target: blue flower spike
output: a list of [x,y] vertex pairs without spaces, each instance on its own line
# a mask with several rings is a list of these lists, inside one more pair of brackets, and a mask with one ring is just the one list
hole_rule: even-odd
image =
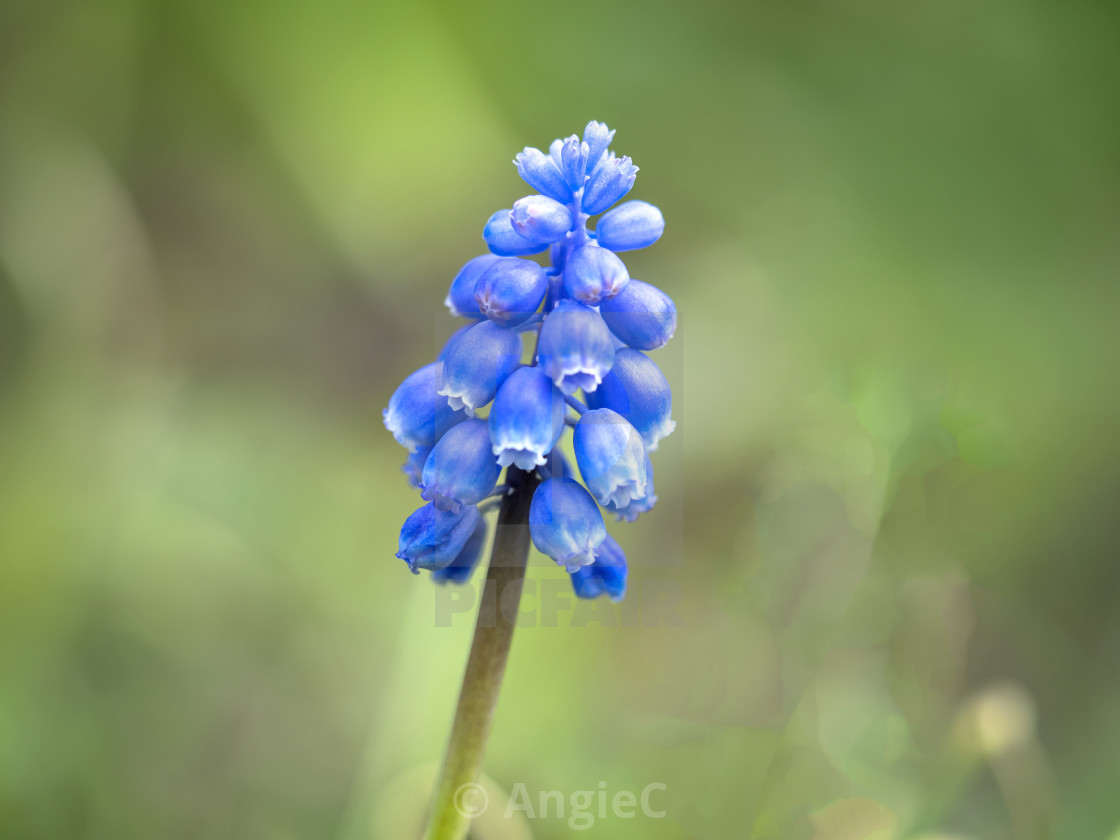
[[[670,387],[655,362],[642,353],[662,347],[673,336],[678,319],[673,301],[655,286],[633,279],[619,253],[643,249],[660,240],[666,226],[660,208],[639,199],[620,202],[634,188],[638,167],[609,149],[616,133],[601,122],[589,121],[582,134],[553,141],[546,151],[528,146],[513,160],[519,175],[536,192],[491,215],[482,232],[489,252],[465,262],[450,285],[445,302],[452,315],[467,320],[444,346],[437,360],[407,377],[383,411],[385,425],[410,453],[402,470],[427,503],[412,513],[401,528],[397,555],[415,572],[427,568],[438,583],[465,583],[479,564],[488,534],[484,513],[498,506],[497,497],[529,501],[528,526],[533,545],[568,571],[577,597],[623,599],[629,566],[621,546],[605,531],[604,512],[631,523],[656,505],[650,454],[673,428]],[[573,428],[574,467],[567,464],[559,445],[566,429]],[[528,364],[522,363],[524,340],[537,345]],[[538,473],[540,484],[524,482],[517,471]],[[525,258],[546,253],[550,266]]]

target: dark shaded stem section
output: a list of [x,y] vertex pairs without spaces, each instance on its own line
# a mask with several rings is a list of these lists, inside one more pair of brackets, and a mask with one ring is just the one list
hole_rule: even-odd
[[486,744],[506,665],[520,601],[530,544],[528,514],[533,493],[540,480],[537,476],[511,466],[507,473],[507,483],[513,491],[502,500],[490,561],[456,713],[437,787],[432,813],[424,836],[426,840],[462,840],[467,834],[471,817],[482,800],[469,786],[476,784],[482,769]]

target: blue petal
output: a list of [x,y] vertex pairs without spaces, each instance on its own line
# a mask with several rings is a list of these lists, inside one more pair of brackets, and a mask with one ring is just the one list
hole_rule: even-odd
[[594,394],[587,394],[588,405],[594,408],[610,408],[622,415],[639,431],[649,451],[656,450],[660,439],[673,431],[675,423],[671,418],[671,391],[664,376],[656,364],[641,352],[633,349],[622,349],[617,351],[613,367]]
[[519,235],[513,228],[510,216],[511,210],[506,209],[495,212],[488,221],[484,229],[483,237],[492,253],[503,257],[530,255],[539,253],[545,250],[549,243],[530,240]]
[[538,358],[540,366],[564,395],[568,396],[581,389],[588,393],[593,392],[613,365],[615,353],[614,344],[609,330],[598,312],[576,301],[562,300],[545,319],[540,332],[538,347]]
[[588,411],[582,415],[574,431],[573,445],[577,463],[587,488],[600,504],[624,507],[633,499],[640,499],[646,496],[648,489],[646,466],[647,458],[642,438],[637,430],[621,415],[609,408]]
[[480,310],[491,320],[503,327],[512,327],[522,324],[538,309],[548,288],[548,278],[543,269],[536,262],[518,258],[504,258],[495,262],[476,280],[475,299]]
[[477,504],[493,490],[499,476],[500,468],[491,450],[489,433],[486,420],[472,419],[459,424],[445,434],[432,450],[423,468],[421,498],[432,502],[441,510],[457,512],[465,505]]
[[605,508],[612,513],[616,514],[617,521],[633,522],[642,514],[649,512],[656,505],[658,498],[655,492],[653,481],[653,467],[651,461],[646,455],[647,493],[645,497],[640,499],[632,499],[629,504],[621,507],[609,504]]
[[577,300],[590,306],[597,306],[604,300],[619,294],[625,287],[629,280],[629,275],[625,265],[620,258],[608,249],[592,244],[588,244],[577,249],[567,257],[563,274],[563,286],[568,295]]
[[598,548],[607,535],[600,511],[591,496],[578,482],[569,478],[551,478],[542,483],[535,491],[530,507],[529,522],[533,543],[541,553],[548,555],[570,572],[595,561]]
[[603,302],[600,308],[601,315],[613,334],[630,347],[642,350],[652,350],[664,346],[672,337],[676,328],[676,306],[670,298],[654,286],[631,278],[624,290],[616,296]]
[[471,323],[465,324],[456,329],[444,344],[436,360],[441,362],[445,360],[446,356],[450,349],[460,336],[461,336],[478,322],[473,320]]
[[523,152],[517,155],[514,162],[522,179],[532,187],[541,193],[564,204],[570,203],[573,198],[572,192],[560,171],[549,156],[535,148],[526,147]]
[[588,150],[588,146],[580,141],[577,135],[572,135],[563,142],[561,149],[562,170],[566,180],[573,191],[578,190],[584,186]]
[[431,447],[421,447],[414,452],[411,452],[401,470],[407,476],[410,486],[419,489],[421,485],[421,478],[424,465],[431,451]]
[[512,465],[527,471],[546,463],[546,456],[552,450],[564,429],[565,404],[562,395],[545,373],[538,367],[524,367],[515,371],[502,385],[489,412],[488,421],[492,451],[501,467]]
[[445,300],[445,304],[454,316],[479,319],[483,317],[474,298],[474,291],[476,282],[479,276],[500,257],[493,254],[485,254],[469,260],[460,270],[452,282],[447,296]]
[[623,203],[603,215],[596,226],[596,238],[599,244],[614,251],[624,251],[645,248],[658,240],[664,231],[665,223],[660,209],[643,201],[636,200]]
[[438,395],[442,384],[443,363],[437,361],[422,368],[407,377],[390,398],[389,405],[383,412],[383,422],[399,443],[414,452],[423,447],[432,447],[450,427],[466,418],[465,414],[450,407],[447,400]]
[[577,597],[590,599],[606,593],[613,602],[621,601],[625,595],[628,568],[625,554],[616,541],[608,534],[600,545],[598,555],[594,563],[583,567],[571,573],[572,584]]
[[617,521],[635,522],[641,514],[647,513],[654,508],[658,500],[657,495],[651,490],[646,497],[639,499],[632,499],[629,504],[621,508],[610,505],[606,506],[608,511],[615,514]]
[[607,154],[600,162],[588,181],[582,200],[582,212],[592,216],[602,212],[626,195],[633,186],[638,170],[629,157],[615,158],[612,152]]
[[522,349],[521,340],[518,334],[487,320],[473,326],[457,339],[448,350],[443,363],[442,386],[438,393],[446,398],[452,409],[465,408],[472,417],[474,411],[490,402],[501,384],[519,365]]
[[557,170],[563,174],[563,167],[562,152],[564,141],[560,139],[554,139],[550,145],[548,154],[551,161]]
[[512,227],[517,234],[532,241],[554,243],[563,239],[572,228],[573,218],[571,211],[563,204],[543,195],[530,195],[522,198],[515,202],[510,215]]
[[607,150],[616,132],[608,129],[605,124],[590,120],[585,129],[583,139],[588,148],[586,167],[588,172],[593,172],[602,156]]
[[432,570],[431,576],[434,581],[441,583],[463,584],[468,581],[478,563],[485,545],[487,534],[486,518],[480,517],[474,531],[460,552],[450,564],[440,569]]
[[397,557],[406,561],[411,571],[417,574],[419,569],[437,569],[446,566],[458,556],[473,533],[481,516],[477,508],[473,506],[467,507],[456,513],[441,511],[430,503],[417,510],[406,519],[400,533]]

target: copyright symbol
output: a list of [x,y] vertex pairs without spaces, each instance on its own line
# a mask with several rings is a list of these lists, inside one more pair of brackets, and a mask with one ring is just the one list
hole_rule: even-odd
[[460,815],[472,819],[482,814],[488,806],[488,795],[481,785],[474,783],[465,783],[456,790],[453,799],[453,803],[456,810]]

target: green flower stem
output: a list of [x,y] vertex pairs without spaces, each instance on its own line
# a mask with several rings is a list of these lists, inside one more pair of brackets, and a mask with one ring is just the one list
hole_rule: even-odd
[[535,473],[528,473],[511,466],[506,475],[511,491],[502,501],[485,585],[479,609],[475,631],[452,729],[438,783],[432,811],[424,840],[463,840],[469,828],[472,798],[462,786],[476,784],[481,772],[486,744],[508,656],[520,601],[530,544],[528,514],[533,492],[540,480]]

